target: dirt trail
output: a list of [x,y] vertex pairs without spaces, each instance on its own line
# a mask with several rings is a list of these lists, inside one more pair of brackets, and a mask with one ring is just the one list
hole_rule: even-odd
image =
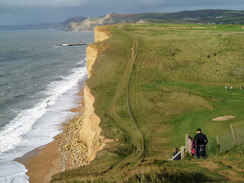
[[[211,172],[217,173],[221,175],[227,179],[228,181],[233,182],[244,182],[244,178],[240,176],[240,174],[236,173],[239,171],[232,169],[234,170],[230,169],[226,169],[222,170],[220,165],[212,161],[208,160],[209,161],[202,161],[196,162],[197,165],[203,168],[205,168]],[[238,173],[242,173],[244,172],[240,172]]]
[[[138,125],[136,120],[134,117],[133,112],[131,107],[130,88],[130,84],[131,76],[133,71],[138,48],[138,42],[139,41],[135,40],[132,42],[131,53],[131,60],[129,60],[129,62],[126,74],[123,76],[127,79],[124,79],[120,80],[116,90],[116,92],[112,100],[110,107],[110,112],[111,116],[124,131],[126,131],[126,132],[130,139],[131,144],[133,144],[134,148],[133,152],[128,156],[119,162],[115,165],[114,164],[113,170],[119,169],[129,162],[138,160],[139,159],[143,156],[144,152],[144,137],[142,132]],[[119,113],[121,109],[118,106],[118,102],[125,93],[124,103],[125,101],[126,106],[126,110],[130,118],[125,121],[120,117]]]

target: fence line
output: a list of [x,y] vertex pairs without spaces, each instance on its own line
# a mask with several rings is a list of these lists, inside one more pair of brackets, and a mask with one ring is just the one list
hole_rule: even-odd
[[244,122],[234,123],[230,124],[230,128],[228,132],[222,135],[217,135],[216,138],[218,149],[218,153],[221,152],[223,152],[230,149],[236,145],[237,144],[244,144]]
[[[228,150],[232,148],[237,144],[244,144],[244,122],[238,122],[230,124],[230,128],[228,132],[227,132],[222,135],[218,135],[216,136],[217,146],[217,153],[223,152]],[[187,153],[188,141],[188,134],[185,134],[185,146],[181,146],[180,150],[174,157],[170,158],[168,159],[170,160],[174,160],[180,153],[181,155],[181,159],[183,159],[184,158],[186,153]]]

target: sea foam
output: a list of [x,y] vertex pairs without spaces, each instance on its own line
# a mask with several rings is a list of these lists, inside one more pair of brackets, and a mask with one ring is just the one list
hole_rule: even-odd
[[60,124],[75,114],[73,114],[68,110],[76,106],[79,99],[77,93],[80,88],[79,83],[85,80],[87,76],[85,65],[85,61],[77,63],[77,68],[72,69],[70,75],[66,76],[61,76],[59,80],[51,82],[47,86],[45,91],[42,91],[45,97],[36,104],[32,108],[20,111],[18,115],[0,131],[0,169],[4,169],[6,171],[1,171],[0,176],[0,182],[13,182],[24,183],[28,182],[28,178],[25,174],[26,170],[23,165],[13,161],[12,160],[23,155],[37,147],[44,145],[52,141],[53,137],[60,132]]
[[44,92],[48,97],[45,98],[37,104],[31,108],[26,110],[21,111],[15,118],[0,131],[0,153],[7,151],[13,148],[24,140],[23,136],[29,132],[38,119],[42,117],[47,111],[49,106],[50,106],[54,105],[61,96],[70,89],[74,87],[78,83],[81,78],[86,76],[86,69],[84,68],[74,68],[76,69],[72,69],[72,74],[63,78],[62,80],[58,81],[51,82],[47,87],[46,91]]
[[0,175],[0,183],[24,183],[28,182],[28,176],[24,174],[27,172],[27,171],[24,166],[19,163],[13,161],[10,161],[6,162],[1,162],[0,165],[0,170],[1,168]]

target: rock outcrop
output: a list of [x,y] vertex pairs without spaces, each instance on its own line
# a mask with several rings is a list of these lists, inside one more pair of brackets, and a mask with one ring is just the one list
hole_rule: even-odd
[[72,22],[67,25],[65,29],[65,31],[89,31],[93,30],[94,27],[102,25],[106,25],[115,23],[114,19],[113,18],[110,14],[108,14],[100,18],[88,18],[80,22]]

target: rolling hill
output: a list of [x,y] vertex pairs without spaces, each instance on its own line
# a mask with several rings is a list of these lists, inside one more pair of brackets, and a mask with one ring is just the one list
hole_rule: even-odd
[[244,24],[244,11],[228,10],[198,10],[194,11],[184,11],[168,13],[152,13],[130,14],[121,14],[111,13],[99,18],[94,17],[85,19],[79,22],[75,21],[76,22],[70,22],[65,28],[66,31],[73,31],[92,30],[95,26],[112,24],[123,23],[181,23],[204,24]]

